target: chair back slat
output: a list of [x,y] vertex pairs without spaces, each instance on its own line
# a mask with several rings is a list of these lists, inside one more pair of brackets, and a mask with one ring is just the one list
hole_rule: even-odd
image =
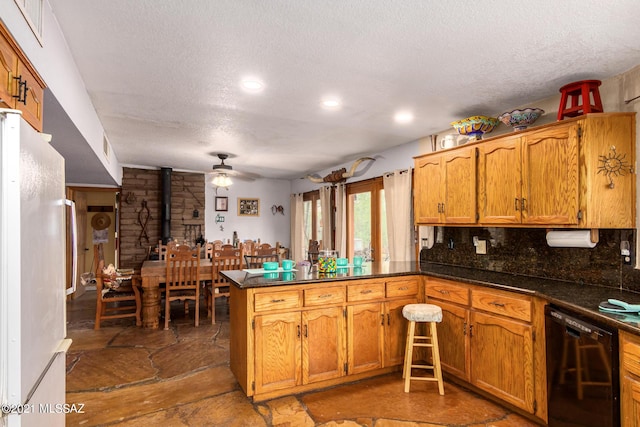
[[176,290],[197,289],[200,282],[200,246],[192,250],[188,245],[177,245],[167,248],[166,263],[166,283],[167,291]]
[[244,255],[245,264],[246,268],[252,269],[261,268],[264,262],[276,262],[280,263],[280,256],[276,253],[277,254],[259,255]]
[[212,265],[214,273],[214,277],[216,277],[218,283],[227,282],[227,280],[217,274],[219,271],[234,270],[239,270],[243,268],[242,247],[237,247],[239,248],[224,249],[214,252],[212,259]]
[[254,252],[254,255],[274,255],[278,254],[278,249],[277,247],[273,247],[268,243],[264,243],[257,246]]

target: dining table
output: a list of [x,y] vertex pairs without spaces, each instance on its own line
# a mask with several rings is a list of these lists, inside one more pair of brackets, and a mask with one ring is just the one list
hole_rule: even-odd
[[[166,282],[166,260],[145,260],[142,265],[140,273],[141,278],[142,296],[142,327],[155,329],[159,328],[160,307],[161,299],[160,285]],[[211,259],[200,259],[200,281],[213,281],[214,271]]]

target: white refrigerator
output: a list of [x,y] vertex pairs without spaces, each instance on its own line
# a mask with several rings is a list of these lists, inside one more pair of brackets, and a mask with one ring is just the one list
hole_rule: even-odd
[[38,133],[22,119],[20,111],[0,109],[0,198],[0,403],[2,407],[0,426],[65,426],[65,413],[75,409],[65,402],[65,386],[66,352],[71,342],[66,337],[66,295],[73,290],[68,289],[65,264],[66,214],[64,159],[49,143],[45,135]]

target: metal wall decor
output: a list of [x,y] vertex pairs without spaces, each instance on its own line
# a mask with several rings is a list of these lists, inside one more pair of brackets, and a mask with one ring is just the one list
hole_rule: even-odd
[[598,174],[603,173],[609,181],[609,188],[613,189],[615,185],[613,181],[614,176],[623,176],[631,172],[631,165],[625,160],[626,154],[617,154],[615,146],[611,146],[609,154],[599,156]]
[[238,198],[238,216],[259,216],[259,199],[255,198]]

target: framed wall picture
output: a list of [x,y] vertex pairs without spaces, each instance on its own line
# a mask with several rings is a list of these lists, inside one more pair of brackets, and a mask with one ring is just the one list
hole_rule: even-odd
[[215,197],[215,211],[228,211],[228,197]]
[[259,216],[259,199],[251,198],[238,198],[238,216]]

